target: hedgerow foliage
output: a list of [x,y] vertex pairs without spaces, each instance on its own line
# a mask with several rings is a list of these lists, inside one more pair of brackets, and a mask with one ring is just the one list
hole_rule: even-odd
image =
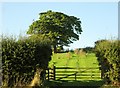
[[52,52],[51,49],[50,42],[45,39],[45,40],[40,39],[40,37],[37,37],[33,36],[35,37],[25,38],[24,38],[17,40],[13,39],[15,38],[2,37],[2,43],[1,41],[2,47],[2,61],[3,77],[3,86],[12,86],[17,82],[21,80],[25,85],[25,83],[29,83],[32,79],[34,75],[36,68],[38,67],[43,69],[47,67],[48,66],[48,62],[51,60],[51,56]]
[[120,41],[118,40],[113,40],[115,41],[111,40],[112,41],[108,40],[100,40],[94,43],[97,45],[95,45],[96,55],[98,58],[99,63],[101,67],[102,72],[104,73],[103,76],[105,77],[103,77],[105,81],[109,83],[111,82],[115,84],[120,82],[120,53],[119,55],[120,49]]

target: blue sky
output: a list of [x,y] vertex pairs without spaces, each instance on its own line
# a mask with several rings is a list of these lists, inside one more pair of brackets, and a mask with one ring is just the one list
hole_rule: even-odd
[[42,12],[49,10],[58,11],[58,12],[62,12],[68,15],[72,15],[77,17],[81,19],[82,24],[81,24],[83,32],[82,33],[80,36],[80,40],[75,42],[72,44],[70,44],[70,49],[80,48],[81,47],[94,46],[94,42],[100,39],[110,39],[118,36],[118,3],[116,2],[71,2],[73,3],[69,2],[39,2],[33,3],[27,2],[21,2],[17,3],[13,2],[5,2],[7,3],[2,3],[2,25],[3,23],[2,33],[6,35],[14,35],[18,36],[20,34],[25,35],[27,30],[28,30],[30,24],[31,25],[33,21],[34,20],[32,19],[37,20],[39,16],[39,13]]

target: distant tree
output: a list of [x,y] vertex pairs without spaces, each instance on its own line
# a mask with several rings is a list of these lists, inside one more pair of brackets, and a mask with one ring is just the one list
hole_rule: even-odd
[[94,47],[87,47],[83,48],[83,52],[84,51],[87,53],[93,53],[94,51]]
[[54,12],[50,10],[49,11],[40,13],[39,15],[40,15],[39,19],[35,21],[30,25],[28,30],[27,33],[28,34],[32,35],[37,34],[41,35],[46,36],[52,41],[53,49],[54,47],[54,52],[56,52],[57,48],[58,45],[63,46],[68,46],[71,42],[72,44],[74,40],[75,41],[79,40],[79,33],[80,35],[82,31],[81,26],[81,22],[79,18],[73,16],[69,16],[63,13],[59,12]]

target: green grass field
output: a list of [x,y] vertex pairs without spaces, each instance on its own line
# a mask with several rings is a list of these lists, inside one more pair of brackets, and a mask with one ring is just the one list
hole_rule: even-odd
[[49,63],[49,67],[50,67],[54,66],[52,65],[55,64],[55,66],[60,67],[58,66],[62,67],[60,66],[74,67],[78,68],[79,67],[98,67],[98,62],[96,57],[94,53],[92,53],[85,55],[77,55],[73,53],[56,53],[58,54],[53,54],[52,57],[52,59]]

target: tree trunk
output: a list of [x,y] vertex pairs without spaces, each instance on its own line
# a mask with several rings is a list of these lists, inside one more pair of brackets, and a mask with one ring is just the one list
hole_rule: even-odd
[[54,53],[57,53],[57,49],[55,44],[54,47]]

